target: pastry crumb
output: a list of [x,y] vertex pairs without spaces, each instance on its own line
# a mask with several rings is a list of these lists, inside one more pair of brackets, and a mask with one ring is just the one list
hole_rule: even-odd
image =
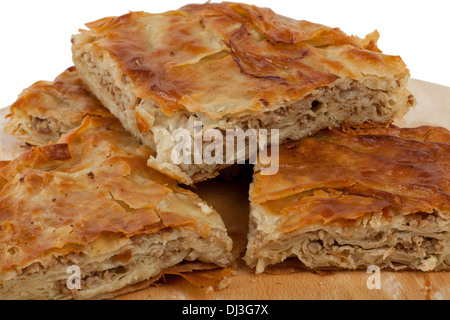
[[220,282],[218,288],[218,290],[221,290],[227,287],[231,284],[231,278],[228,278],[226,275]]

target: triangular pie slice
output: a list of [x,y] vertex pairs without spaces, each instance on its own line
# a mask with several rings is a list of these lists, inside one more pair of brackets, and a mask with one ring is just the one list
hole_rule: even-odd
[[450,269],[450,131],[437,127],[400,128],[393,126],[388,128],[352,130],[326,130],[302,141],[292,141],[280,147],[278,174],[271,176],[260,175],[261,166],[255,166],[254,179],[250,189],[251,211],[249,241],[245,258],[248,265],[256,269],[257,273],[263,272],[266,268],[292,258],[311,269],[350,269],[367,268],[372,265],[397,269],[412,269],[425,271]]
[[[58,143],[28,150],[12,161],[0,163],[0,299],[81,299],[111,297],[150,282],[172,267],[189,262],[201,262],[196,268],[226,267],[230,263],[232,242],[218,213],[192,192],[178,187],[175,181],[146,166],[147,158],[154,154],[125,131],[118,120],[112,117],[97,117],[87,116],[79,127],[62,136]],[[69,284],[76,284],[76,270],[80,271],[80,289]]]

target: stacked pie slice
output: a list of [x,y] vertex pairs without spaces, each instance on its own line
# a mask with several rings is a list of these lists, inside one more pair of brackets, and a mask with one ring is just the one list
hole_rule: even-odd
[[449,269],[450,262],[450,131],[436,127],[422,127],[409,129],[392,126],[387,128],[351,130],[326,130],[304,140],[290,142],[280,147],[280,168],[277,174],[272,176],[260,175],[261,166],[255,166],[254,178],[250,190],[251,209],[249,241],[245,258],[248,265],[255,268],[257,273],[263,272],[266,267],[294,258],[310,269],[359,269],[374,265],[396,269],[416,269],[424,271]]
[[[230,163],[225,139],[216,163],[177,163],[173,158],[175,131],[183,128],[193,140],[199,122],[202,135],[211,128],[223,134],[228,130],[278,130],[279,140],[271,148],[279,148],[279,170],[273,175],[263,175],[264,164],[256,163],[250,191],[250,227],[245,262],[259,273],[290,258],[311,269],[356,269],[374,265],[396,269],[443,270],[450,266],[449,214],[450,210],[450,132],[442,128],[425,127],[406,129],[389,125],[415,105],[415,99],[407,89],[409,71],[400,57],[383,54],[377,46],[378,35],[376,31],[363,38],[347,35],[339,29],[280,16],[269,9],[237,3],[207,3],[158,14],[134,12],[89,23],[87,29],[72,37],[73,66],[51,81],[41,81],[24,90],[12,106],[6,131],[32,147],[14,160],[0,162],[0,299],[72,299],[107,298],[144,287],[160,278],[162,274],[226,268],[232,260],[232,243],[220,215],[193,192],[178,185],[188,185],[217,176],[221,169],[236,162],[239,155],[254,156],[246,145],[233,148]],[[270,148],[270,138],[259,142],[260,149]]]
[[[154,153],[147,147],[142,145],[81,86],[74,70],[70,68],[52,83],[38,83],[27,89],[18,100],[22,101],[33,94],[27,103],[16,103],[10,122],[20,123],[17,127],[30,129],[19,134],[26,141],[47,141],[60,134],[59,129],[43,134],[33,124],[38,112],[42,123],[49,121],[45,116],[53,113],[50,129],[62,128],[68,114],[81,116],[88,113],[80,125],[62,136],[56,143],[33,148],[12,161],[0,163],[0,297],[4,299],[36,299],[99,298],[112,297],[144,286],[158,279],[165,272],[203,270],[225,267],[230,263],[232,242],[219,215],[193,192],[178,187],[176,181],[148,167],[145,162]],[[72,287],[70,281],[74,267],[79,268],[79,288]],[[29,116],[18,118],[19,111]]]
[[61,135],[80,125],[83,120],[87,115],[96,116],[112,116],[110,112],[101,104],[95,96],[88,91],[82,81],[74,67],[71,67],[58,76],[54,81],[39,81],[24,90],[19,96],[15,103],[10,107],[9,121],[5,129],[7,133],[11,134],[18,139],[31,145],[35,145],[44,146],[51,142],[56,143]]
[[[123,16],[106,18],[87,24],[88,29],[72,37],[73,60],[84,82],[106,107],[122,122],[123,126],[143,143],[155,150],[156,155],[149,158],[149,165],[186,184],[191,184],[217,175],[220,168],[230,164],[225,145],[221,149],[224,153],[221,163],[178,163],[171,155],[176,143],[171,137],[176,129],[185,129],[195,136],[194,123],[201,120],[203,132],[212,128],[224,132],[228,129],[278,129],[280,144],[288,139],[298,140],[330,126],[338,126],[345,121],[352,125],[385,124],[402,115],[414,104],[414,99],[406,88],[409,71],[400,57],[382,54],[377,45],[378,33],[374,32],[363,39],[347,35],[338,29],[308,22],[295,20],[275,14],[272,10],[238,3],[208,3],[200,5],[189,5],[177,10],[155,15],[143,12],[132,12]],[[240,154],[253,155],[247,150],[227,150],[238,159]]]

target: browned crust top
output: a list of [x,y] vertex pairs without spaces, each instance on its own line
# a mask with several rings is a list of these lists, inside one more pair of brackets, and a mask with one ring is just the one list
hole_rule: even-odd
[[175,181],[146,166],[146,161],[152,153],[149,148],[141,145],[129,134],[123,128],[117,119],[110,117],[93,117],[87,116],[80,127],[61,137],[59,143],[41,147],[36,147],[24,153],[11,162],[2,162],[0,168],[0,271],[17,266],[24,266],[31,261],[52,253],[60,255],[71,252],[79,252],[87,245],[100,237],[122,238],[147,233],[153,233],[168,227],[188,227],[197,228],[196,221],[187,211],[184,215],[166,209],[162,210],[158,209],[158,205],[163,198],[174,193],[183,194],[196,203],[200,201],[196,195],[177,186]]
[[406,78],[409,73],[400,57],[384,55],[377,47],[378,32],[374,32],[363,39],[347,35],[338,28],[332,28],[306,21],[299,21],[276,14],[270,9],[236,3],[226,3],[190,4],[178,10],[159,14],[151,14],[143,12],[134,12],[118,17],[106,18],[87,24],[88,30],[82,32],[82,36],[75,36],[75,47],[90,46],[80,49],[90,51],[96,58],[107,52],[117,63],[117,67],[132,81],[137,97],[155,100],[164,112],[171,114],[183,107],[191,112],[203,112],[213,119],[246,110],[261,110],[276,107],[302,98],[318,87],[329,85],[338,79],[347,77],[357,79],[369,76],[392,79]]
[[349,223],[367,214],[382,212],[385,219],[390,219],[393,212],[431,214],[438,211],[442,214],[450,214],[450,132],[443,128],[426,126],[415,128],[399,128],[391,125],[390,128],[330,130],[326,130],[302,141],[288,143],[280,147],[280,167],[277,175],[265,176],[256,171],[250,196],[252,202],[265,206],[269,213],[282,215],[282,231],[289,232],[314,222],[329,223],[333,221]]
[[89,115],[106,116],[110,115],[109,111],[102,105],[94,95],[87,90],[76,70],[75,67],[70,67],[58,76],[52,81],[38,81],[23,91],[11,107],[11,116],[14,116],[15,110],[21,110],[25,112],[30,116],[42,119],[55,119],[73,128],[80,125],[85,116]]

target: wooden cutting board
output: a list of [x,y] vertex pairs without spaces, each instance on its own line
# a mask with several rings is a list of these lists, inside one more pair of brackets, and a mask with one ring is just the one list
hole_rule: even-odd
[[[179,276],[166,276],[163,284],[118,297],[117,299],[160,299],[164,300],[177,299],[224,299],[240,299],[244,300],[277,299],[287,300],[312,299],[450,299],[450,272],[408,272],[380,271],[380,289],[370,290],[366,284],[370,275],[364,271],[341,271],[324,274],[317,274],[305,271],[299,271],[292,273],[255,275],[239,258],[236,262],[230,285],[222,290],[210,291],[196,287]],[[221,214],[238,251],[242,254],[245,249],[249,215],[248,186],[251,179],[251,167],[242,166],[240,174],[232,180],[216,179],[200,183],[196,187],[200,196]],[[441,126],[450,129],[450,88],[418,80],[410,80],[410,88],[420,104],[395,124],[409,127],[427,124]],[[0,133],[0,159],[10,159],[21,150],[16,141],[4,133]],[[0,120],[0,126],[4,126],[6,120]],[[4,110],[2,116],[8,112]]]

